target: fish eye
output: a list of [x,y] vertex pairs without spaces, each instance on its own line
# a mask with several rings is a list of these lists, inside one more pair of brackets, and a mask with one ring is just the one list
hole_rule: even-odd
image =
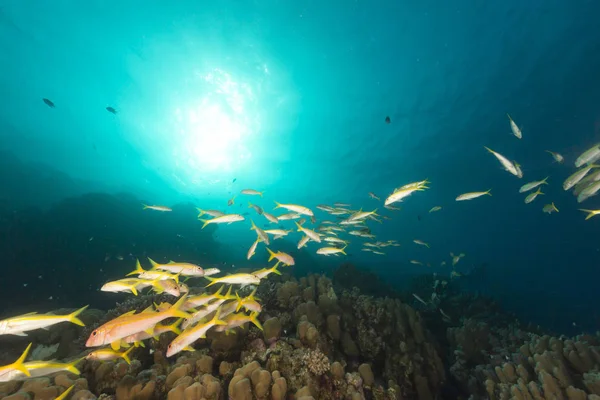
[[92,336],[96,336],[98,332],[97,331],[93,331],[92,334]]

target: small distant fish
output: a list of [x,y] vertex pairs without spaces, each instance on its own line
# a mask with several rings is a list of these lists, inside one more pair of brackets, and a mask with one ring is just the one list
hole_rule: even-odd
[[419,261],[415,260],[410,260],[411,265],[412,264],[419,265],[423,265],[423,263]]
[[232,183],[235,183],[237,179],[238,178],[234,178],[232,181]]
[[501,163],[505,170],[518,177],[522,177],[522,171],[520,171],[520,167],[519,167],[513,162],[512,162],[502,155],[494,151],[489,148],[484,146],[485,149],[496,157],[500,163]]
[[456,199],[456,201],[461,201],[470,200],[486,195],[492,196],[490,192],[492,190],[490,189],[484,192],[471,192],[459,195]]
[[305,246],[307,242],[308,242],[310,238],[308,236],[304,236],[298,243],[297,248],[299,249]]
[[435,212],[440,210],[443,208],[440,206],[436,206],[432,207],[429,211],[429,213]]
[[256,248],[260,240],[258,237],[253,243],[249,249],[247,253],[247,259],[250,260],[250,259],[255,253]]
[[225,213],[217,210],[204,210],[197,207],[196,208],[198,211],[199,212],[198,217],[199,219],[202,215],[206,214],[213,217],[219,217],[225,215]]
[[546,213],[550,214],[554,212],[559,212],[559,211],[556,207],[553,202],[550,204],[548,204],[544,205],[543,210],[544,213]]
[[414,298],[426,306],[428,305],[428,303],[424,301],[421,297],[414,293],[412,294]]
[[390,124],[391,122],[391,120],[389,116],[386,116],[385,121],[386,124]]
[[549,177],[547,177],[543,179],[544,180],[530,182],[524,185],[519,189],[519,193],[523,193],[533,189],[541,185],[546,184]]
[[250,202],[248,202],[248,208],[252,208],[260,215],[262,215],[264,211],[263,210],[260,206],[253,204]]
[[539,189],[535,192],[528,195],[524,200],[526,204],[528,204],[535,200],[535,198],[539,195],[543,195],[545,194],[541,192],[541,188],[537,188]]
[[50,100],[46,98],[42,98],[43,102],[51,108],[55,108],[55,104]]
[[173,210],[170,208],[165,206],[157,205],[151,205],[141,204],[143,205],[143,209],[149,209],[162,212],[170,212]]
[[117,111],[112,107],[108,106],[107,108],[106,106],[106,110],[111,113],[115,115],[117,114]]
[[430,248],[430,245],[427,243],[420,240],[415,240],[417,239],[413,240],[414,243],[420,245],[424,246],[428,248]]
[[561,154],[547,150],[545,151],[551,154],[555,161],[555,162],[562,163],[564,162],[564,158]]
[[508,118],[509,118],[511,130],[514,136],[520,139],[522,139],[522,133],[520,129],[508,113],[507,114]]
[[243,189],[241,192],[241,194],[250,195],[258,195],[261,197],[263,197],[263,192],[258,191],[253,189]]
[[227,206],[231,206],[235,204],[235,197],[237,196],[233,196],[231,199],[229,199],[227,204],[229,205]]
[[585,164],[591,164],[600,159],[600,144],[596,144],[590,148],[583,153],[576,159],[575,163],[575,167],[578,168]]
[[377,200],[380,200],[380,198],[372,192],[369,192],[368,194],[370,198]]

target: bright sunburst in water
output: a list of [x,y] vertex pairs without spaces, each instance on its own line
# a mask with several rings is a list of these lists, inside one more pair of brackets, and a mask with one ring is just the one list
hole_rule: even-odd
[[238,171],[252,157],[247,145],[257,129],[257,120],[247,115],[247,107],[254,99],[250,86],[236,81],[226,72],[216,69],[210,73],[196,76],[200,81],[199,93],[200,97],[190,104],[176,108],[175,113],[178,149],[176,150],[179,169],[184,168],[188,179],[194,184],[219,181],[225,175]]

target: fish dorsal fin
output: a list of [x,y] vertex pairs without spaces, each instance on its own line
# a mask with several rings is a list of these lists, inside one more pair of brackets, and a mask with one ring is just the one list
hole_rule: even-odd
[[119,350],[120,348],[121,343],[120,343],[121,341],[119,340],[117,341],[115,341],[110,344],[112,349],[115,351]]
[[170,264],[177,264],[172,260],[171,260],[167,263]]
[[36,315],[39,313],[35,312],[32,312],[24,314],[11,318],[11,319],[15,318],[19,318],[29,316]]

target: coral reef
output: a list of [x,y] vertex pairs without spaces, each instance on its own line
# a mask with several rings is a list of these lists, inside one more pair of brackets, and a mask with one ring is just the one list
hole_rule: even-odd
[[[358,288],[336,288],[330,279],[321,275],[310,275],[298,279],[285,275],[259,285],[256,295],[263,303],[259,318],[264,330],[249,323],[230,332],[208,331],[207,336],[194,344],[195,350],[166,358],[167,345],[176,335],[170,331],[132,351],[130,365],[123,359],[102,362],[83,359],[78,365],[81,377],[61,372],[50,376],[0,384],[0,399],[53,399],[71,385],[75,385],[68,399],[159,400],[208,400],[359,399],[393,400],[398,399],[600,399],[600,335],[582,335],[572,338],[542,335],[529,327],[524,328],[512,317],[499,311],[497,305],[478,296],[468,296],[454,290],[451,285],[441,285],[431,278],[422,278],[412,286],[430,300],[423,304],[416,301],[411,305],[412,296],[403,298],[375,297],[363,294]],[[66,339],[71,342],[65,355],[83,357],[86,353],[82,343],[94,327],[127,311],[144,309],[153,303],[171,300],[165,295],[131,297],[103,315],[94,310],[87,316],[89,325],[84,330],[64,330],[65,340],[57,330],[38,333],[38,355],[52,356]],[[438,312],[441,305],[449,310],[462,309],[464,317],[460,319]],[[435,296],[429,296],[425,291],[433,287]],[[253,288],[239,290],[241,297]],[[74,332],[81,336],[75,341]]]

